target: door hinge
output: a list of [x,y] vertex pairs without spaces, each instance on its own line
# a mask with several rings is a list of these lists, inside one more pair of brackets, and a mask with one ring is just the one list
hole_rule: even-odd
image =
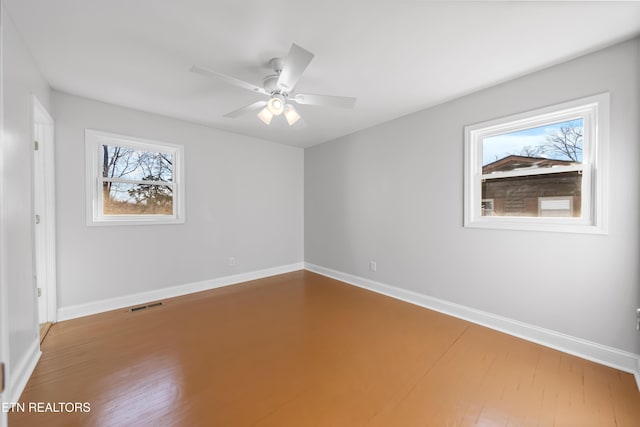
[[41,218],[39,214],[36,214],[35,217],[35,224],[40,224],[41,220]]
[[5,363],[3,362],[1,363],[0,364],[0,393],[4,392],[5,388]]
[[42,293],[42,290],[39,286],[37,289],[37,297],[41,297]]
[[36,140],[34,140],[34,150],[37,150],[35,151],[39,150],[39,142]]

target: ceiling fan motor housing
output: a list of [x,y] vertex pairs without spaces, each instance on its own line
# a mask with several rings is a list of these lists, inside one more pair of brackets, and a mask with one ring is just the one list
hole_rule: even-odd
[[277,83],[279,78],[279,75],[275,74],[277,75],[270,75],[264,78],[263,81],[263,86],[266,92],[270,94],[281,94],[282,90],[278,87]]
[[263,86],[265,90],[269,93],[273,95],[279,94],[286,98],[288,97],[288,92],[278,85],[278,81],[280,77],[282,70],[284,66],[284,60],[281,58],[272,58],[269,62],[269,64],[272,68],[274,70],[275,74],[267,76],[263,80]]

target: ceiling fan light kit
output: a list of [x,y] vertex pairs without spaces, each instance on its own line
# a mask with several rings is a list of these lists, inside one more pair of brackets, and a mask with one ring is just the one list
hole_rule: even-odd
[[293,106],[294,105],[288,104],[285,107],[284,115],[290,127],[291,126],[297,122],[300,118],[300,116]]
[[285,101],[283,96],[279,94],[274,94],[268,102],[267,107],[272,114],[277,116],[283,113],[285,105]]
[[257,115],[260,119],[263,122],[267,125],[269,125],[274,115],[270,112],[268,107],[266,107],[260,111]]
[[299,104],[346,108],[353,108],[357,99],[350,97],[324,95],[296,94],[292,96],[296,84],[314,56],[312,53],[293,43],[286,59],[276,58],[271,59],[269,63],[275,73],[264,78],[262,87],[204,68],[195,66],[191,67],[192,72],[215,78],[232,85],[269,97],[269,101],[259,101],[223,115],[228,118],[234,118],[260,108],[263,108],[257,115],[264,124],[269,125],[274,116],[284,115],[290,127],[301,118],[299,114],[290,102],[294,102]]

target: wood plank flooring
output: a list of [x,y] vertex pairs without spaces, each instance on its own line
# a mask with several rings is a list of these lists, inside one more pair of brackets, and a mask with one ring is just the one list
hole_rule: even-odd
[[53,323],[49,322],[44,322],[46,323],[41,323],[39,329],[40,341],[41,345],[47,335],[49,330]]
[[42,346],[43,355],[21,398],[21,402],[90,402],[90,413],[14,412],[9,415],[10,426],[298,426],[571,426],[640,426],[640,393],[631,375],[432,311],[357,288],[305,271],[301,271],[164,301],[163,306],[137,312],[115,311],[54,324]]

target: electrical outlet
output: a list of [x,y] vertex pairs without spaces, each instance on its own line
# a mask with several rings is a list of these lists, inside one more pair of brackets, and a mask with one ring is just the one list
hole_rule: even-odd
[[370,261],[370,269],[372,272],[376,272],[377,270],[377,263],[374,261]]
[[230,266],[234,266],[236,265],[236,261],[235,257],[229,257],[229,264]]

